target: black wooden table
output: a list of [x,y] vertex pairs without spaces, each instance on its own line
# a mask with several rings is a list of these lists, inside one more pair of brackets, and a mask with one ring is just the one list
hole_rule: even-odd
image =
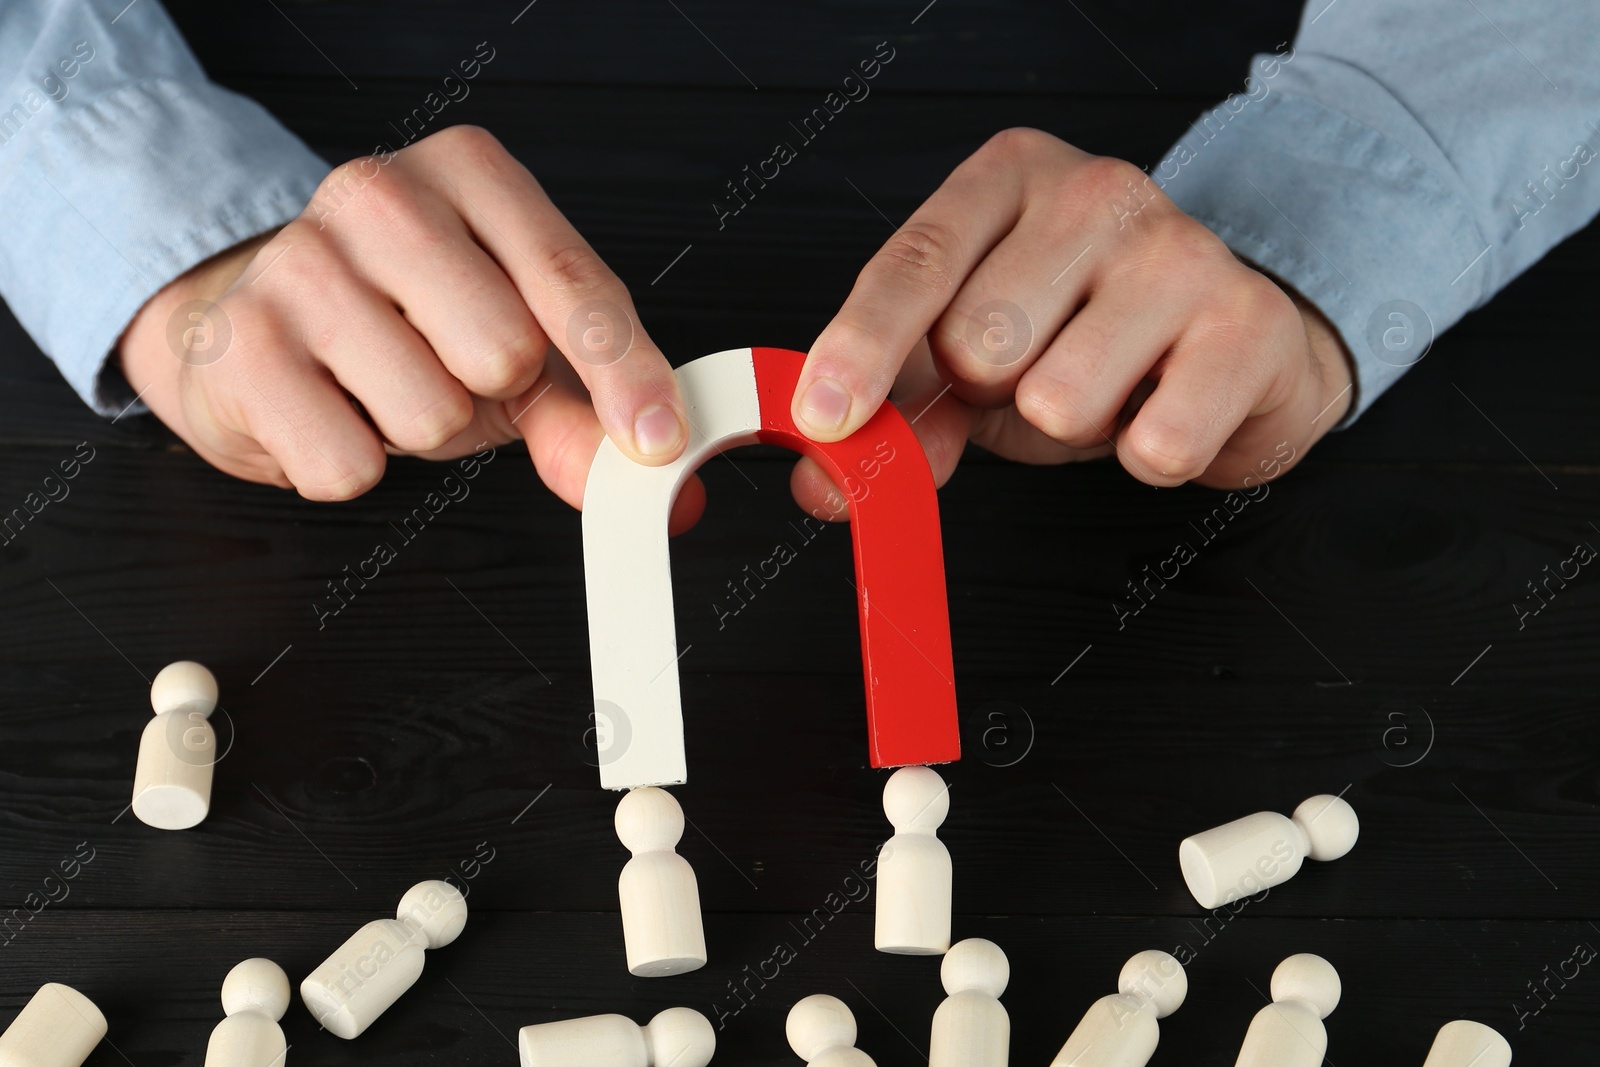
[[[847,529],[825,531],[725,626],[713,606],[742,568],[793,536],[786,455],[751,450],[708,464],[709,512],[673,549],[692,776],[679,793],[693,824],[681,848],[700,876],[712,964],[685,978],[632,980],[624,969],[614,882],[624,859],[585,739],[590,699],[578,516],[542,489],[522,451],[507,449],[338,615],[319,627],[313,605],[444,478],[442,467],[395,461],[379,488],[352,504],[318,505],[213,472],[146,417],[109,423],[86,412],[14,324],[0,334],[0,506],[19,504],[62,459],[92,454],[70,489],[2,548],[0,894],[13,918],[0,941],[0,1005],[7,1019],[43,981],[72,983],[104,1007],[113,1031],[90,1064],[199,1065],[228,967],[264,954],[298,978],[419,879],[452,875],[470,888],[471,921],[398,1007],[351,1044],[321,1033],[298,1003],[286,1019],[291,1064],[512,1064],[518,1027],[574,1015],[694,1006],[720,1022],[718,1063],[790,1065],[783,1016],[800,996],[831,991],[855,1009],[864,1048],[886,1067],[924,1060],[939,963],[872,952],[872,905],[852,877],[885,838],[880,773],[868,769]],[[1154,1065],[1230,1065],[1278,959],[1311,950],[1337,964],[1346,993],[1329,1023],[1331,1064],[1417,1066],[1441,1023],[1470,1016],[1504,1032],[1522,1065],[1593,1062],[1600,1033],[1600,972],[1574,963],[1600,945],[1600,731],[1595,718],[1600,580],[1586,570],[1521,629],[1512,604],[1581,542],[1600,545],[1600,366],[1593,360],[1597,235],[1591,228],[1458,327],[1371,413],[1229,522],[1146,608],[1120,628],[1112,602],[1217,507],[1215,492],[1147,489],[1108,464],[1030,470],[972,453],[941,497],[966,758],[950,768],[957,935],[993,938],[1012,958],[1013,1063],[1043,1065],[1133,951],[1156,946],[1189,957],[1190,1001],[1165,1023]],[[577,3],[573,0],[301,4],[173,5],[213,76],[261,100],[332,160],[370,150],[483,40],[496,57],[437,121],[482,123],[509,143],[628,282],[653,333],[677,361],[749,343],[806,348],[870,253],[959,160],[1000,127],[1034,124],[1095,151],[1152,161],[1202,106],[1239,87],[1248,57],[1292,35],[1296,5],[902,4]],[[1237,911],[1210,917],[1185,894],[1175,848],[1186,833],[1321,792],[1344,793],[1363,819],[1356,851]],[[164,834],[125,813],[150,676],[178,657],[209,663],[223,685],[222,744],[212,816],[196,830]],[[896,50],[868,99],[852,105],[761,196],[720,229],[712,203],[882,40]]]

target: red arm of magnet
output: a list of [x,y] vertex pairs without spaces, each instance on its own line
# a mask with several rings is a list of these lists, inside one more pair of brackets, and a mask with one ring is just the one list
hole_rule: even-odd
[[867,706],[870,759],[874,768],[947,762],[959,759],[960,745],[942,544],[936,488],[921,444],[900,411],[887,401],[865,425],[842,442],[818,443],[802,434],[791,417],[791,402],[805,357],[800,352],[756,347],[753,352],[762,424],[758,439],[797,451],[817,461],[849,500]]

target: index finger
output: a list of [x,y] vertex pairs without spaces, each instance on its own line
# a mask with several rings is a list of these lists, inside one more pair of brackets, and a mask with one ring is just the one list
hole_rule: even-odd
[[547,196],[535,178],[487,132],[471,127],[455,127],[460,131],[443,146],[451,149],[448,168],[438,171],[444,190],[478,240],[506,272],[554,345],[561,351],[588,389],[602,428],[632,459],[655,466],[679,456],[687,440],[682,400],[670,365],[642,328],[628,290]]
[[1014,167],[994,167],[982,151],[962,163],[870,260],[857,279],[842,308],[812,345],[797,386],[791,414],[812,439],[825,442],[843,439],[866,422],[883,402],[900,368],[916,343],[925,336],[978,263],[1013,228],[1021,214],[1022,178]]

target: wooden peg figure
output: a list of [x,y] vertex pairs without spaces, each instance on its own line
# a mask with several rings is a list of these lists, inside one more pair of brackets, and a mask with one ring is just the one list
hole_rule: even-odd
[[950,949],[953,871],[950,853],[935,833],[949,813],[948,787],[938,773],[927,767],[905,767],[896,771],[885,786],[883,808],[895,831],[878,856],[875,944],[879,952],[907,955],[938,955]]
[[1051,1067],[1145,1067],[1160,1042],[1158,1020],[1166,1017],[1182,1005],[1188,990],[1187,976],[1178,959],[1161,950],[1145,950],[1128,959],[1118,976],[1118,993],[1095,1001],[1051,1063]]
[[208,815],[217,747],[215,732],[208,720],[218,701],[217,681],[208,669],[194,661],[178,661],[164,667],[153,681],[149,697],[155,715],[141,734],[131,807],[136,817],[148,825],[167,830],[187,829],[200,823]]
[[101,1012],[85,995],[65,985],[49,983],[39,989],[0,1038],[0,1067],[80,1067],[107,1033],[107,1024]]
[[786,1036],[793,1051],[811,1067],[876,1067],[874,1059],[854,1047],[857,1036],[857,1024],[849,1008],[837,998],[821,993],[803,998],[792,1007],[786,1019]]
[[359,1036],[419,978],[424,966],[424,951],[449,945],[460,935],[467,917],[467,904],[460,891],[445,881],[430,880],[412,887],[401,900],[395,919],[379,919],[361,928],[301,983],[300,992],[306,1006],[324,1029],[347,1040]]
[[636,977],[659,977],[685,973],[703,967],[708,960],[696,877],[689,862],[674,851],[684,832],[685,818],[677,799],[660,788],[648,787],[630,790],[619,803],[615,818],[616,834],[633,855],[623,869],[618,884],[628,970]]
[[520,1029],[518,1045],[521,1067],[707,1067],[715,1050],[715,1032],[704,1015],[685,1006],[663,1010],[642,1027],[625,1016],[612,1014],[528,1026]]
[[945,956],[941,966],[941,980],[948,997],[934,1013],[930,1044],[929,1067],[1007,1067],[1009,1059],[1010,1019],[999,1000],[1009,981],[1009,962],[1001,948],[988,940],[973,938],[956,943]]
[[1511,1067],[1512,1051],[1505,1038],[1493,1029],[1483,1024],[1467,1020],[1456,1020],[1445,1025],[1438,1032],[1423,1067]]
[[290,1004],[291,990],[287,976],[279,965],[268,959],[252,958],[235,965],[224,978],[220,998],[226,1017],[213,1031],[206,1052],[205,1067],[283,1067],[287,1049],[285,1037],[279,1023]]
[[1299,871],[1305,858],[1325,862],[1343,857],[1355,846],[1359,833],[1359,820],[1350,805],[1338,796],[1318,795],[1300,804],[1290,818],[1271,811],[1254,814],[1190,837],[1180,843],[1179,858],[1184,880],[1198,903],[1204,908],[1215,908],[1288,881]]
[[1250,1024],[1235,1067],[1322,1067],[1327,1049],[1327,1035],[1322,1021],[1334,1010],[1340,1000],[1342,989],[1340,978],[1331,964],[1320,956],[1307,953],[1287,957],[1273,972],[1270,989],[1273,1002],[1260,1009]]

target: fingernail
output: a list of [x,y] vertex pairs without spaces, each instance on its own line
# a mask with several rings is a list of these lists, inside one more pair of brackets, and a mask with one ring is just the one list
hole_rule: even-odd
[[822,433],[834,433],[845,423],[851,409],[852,399],[850,392],[839,382],[830,378],[823,377],[815,380],[806,390],[801,400],[800,411],[801,418],[811,428]]
[[682,441],[682,429],[676,414],[669,406],[657,403],[645,408],[637,417],[634,426],[635,446],[640,455],[657,456],[672,452]]

